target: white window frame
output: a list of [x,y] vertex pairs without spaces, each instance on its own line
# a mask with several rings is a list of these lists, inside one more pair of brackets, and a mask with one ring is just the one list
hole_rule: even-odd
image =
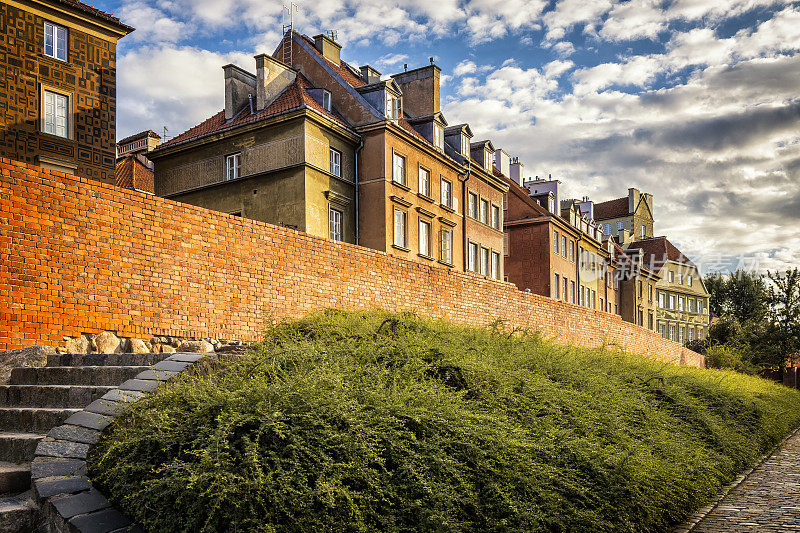
[[496,229],[500,230],[502,226],[501,219],[501,211],[499,206],[492,204],[491,210],[492,212],[492,226]]
[[624,222],[622,221],[618,221],[616,224],[617,233],[621,232],[624,228]]
[[404,211],[397,208],[394,208],[393,222],[394,220],[393,228],[394,226],[393,244],[398,247],[402,248],[406,248],[407,236],[407,213]]
[[444,150],[444,131],[443,127],[438,124],[433,123],[433,143],[436,148],[440,150]]
[[452,230],[443,227],[440,231],[440,260],[445,263],[452,264]]
[[467,270],[473,272],[478,272],[479,254],[479,248],[478,244],[473,242],[469,242],[468,247]]
[[337,208],[329,207],[329,239],[336,241],[343,241],[343,236],[342,224],[343,218],[343,212]]
[[227,155],[226,160],[225,179],[228,181],[232,180],[237,179],[241,176],[241,151],[236,153]]
[[659,307],[661,308],[665,308],[666,304],[666,298],[664,293],[661,291],[658,295],[658,299]]
[[419,222],[419,253],[424,256],[429,257],[431,256],[430,244],[431,226],[430,222],[420,219]]
[[490,275],[489,268],[490,270],[490,250],[484,247],[480,247],[480,273],[485,276]]
[[393,156],[393,169],[392,178],[394,182],[405,186],[407,185],[406,166],[406,157],[400,154],[394,153]]
[[469,138],[465,135],[461,134],[461,154],[465,157],[469,158],[470,156],[470,147]]
[[449,208],[452,208],[452,183],[449,181],[441,178],[440,187],[441,204]]
[[[68,32],[67,28],[46,21],[44,24],[44,32],[43,55],[65,62],[68,60]],[[48,54],[48,45],[52,49]]]
[[342,177],[341,166],[342,153],[338,150],[329,147],[330,169],[330,173],[338,177]]
[[431,172],[427,169],[420,166],[418,170],[418,181],[419,193],[427,197],[431,197]]
[[43,105],[43,132],[63,138],[70,138],[70,112],[71,96],[53,91],[43,89],[42,93]]
[[491,221],[490,220],[490,202],[486,199],[481,198],[480,203],[480,221],[485,224],[489,225]]
[[500,264],[501,258],[500,253],[495,251],[491,251],[491,258],[492,276],[494,279],[501,280],[501,262]]
[[332,97],[330,91],[323,89],[322,92],[322,106],[326,111],[331,112],[332,110]]

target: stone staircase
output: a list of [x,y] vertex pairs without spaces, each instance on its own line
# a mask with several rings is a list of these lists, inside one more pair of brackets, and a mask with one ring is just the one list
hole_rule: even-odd
[[69,422],[69,418],[109,391],[171,355],[164,354],[101,354],[79,355],[62,354],[48,355],[46,367],[37,368],[16,368],[12,370],[9,384],[0,386],[0,531],[37,531],[38,510],[31,492],[31,465],[37,445],[53,427]]

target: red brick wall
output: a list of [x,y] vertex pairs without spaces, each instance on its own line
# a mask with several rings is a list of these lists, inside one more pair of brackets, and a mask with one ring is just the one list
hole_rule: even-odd
[[440,316],[459,323],[480,325],[502,318],[512,325],[534,328],[562,342],[590,346],[612,343],[669,361],[702,365],[702,357],[620,318],[518,291],[512,284],[399,259],[377,251],[315,237],[295,231],[235,217],[72,176],[48,172],[29,165],[0,158],[0,350],[42,343],[59,344],[65,336],[111,330],[125,336],[148,338],[157,335],[256,340],[270,317],[298,316],[323,307],[413,310],[428,316]]

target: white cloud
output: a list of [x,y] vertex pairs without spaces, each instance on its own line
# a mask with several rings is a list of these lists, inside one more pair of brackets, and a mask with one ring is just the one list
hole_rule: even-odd
[[573,61],[569,60],[555,60],[546,64],[543,69],[544,73],[547,78],[557,78],[566,72],[572,69],[575,65]]
[[123,21],[136,29],[123,43],[127,44],[131,41],[152,43],[169,42],[175,42],[186,39],[190,26],[186,23],[170,17],[162,11],[151,7],[141,0],[122,4],[119,15]]
[[613,41],[620,40],[630,40],[640,38],[654,38],[667,27],[667,20],[659,6],[662,2],[655,0],[631,0],[624,3],[616,4],[610,11],[607,18],[599,31],[599,35],[605,39]]
[[590,1],[580,0],[561,0],[556,4],[555,9],[545,14],[543,18],[547,30],[546,35],[546,40],[551,41],[562,39],[568,31],[578,24],[593,24],[599,21],[601,16],[613,6],[611,0],[594,0]]

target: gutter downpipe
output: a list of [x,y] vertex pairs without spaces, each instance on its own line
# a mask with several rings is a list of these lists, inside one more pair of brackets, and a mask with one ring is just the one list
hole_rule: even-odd
[[462,237],[463,272],[468,272],[468,246],[467,223],[467,183],[471,176],[471,165],[469,159],[465,159],[467,170],[465,174],[465,178],[462,184]]
[[360,141],[358,146],[355,151],[354,164],[354,185],[355,207],[355,244],[359,246],[359,220],[360,216],[359,209],[359,199],[358,160],[359,154],[364,145],[363,137]]

